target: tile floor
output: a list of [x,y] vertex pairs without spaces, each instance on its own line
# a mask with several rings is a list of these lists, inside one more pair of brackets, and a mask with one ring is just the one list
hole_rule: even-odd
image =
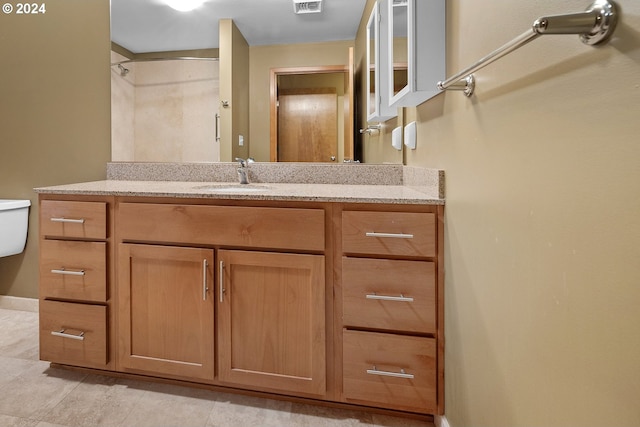
[[416,427],[434,425],[415,420],[367,413],[353,410],[335,409],[163,384],[151,383],[51,368],[48,362],[38,361],[38,315],[34,312],[0,309],[0,427],[151,426],[252,427],[287,426],[332,427],[355,426]]

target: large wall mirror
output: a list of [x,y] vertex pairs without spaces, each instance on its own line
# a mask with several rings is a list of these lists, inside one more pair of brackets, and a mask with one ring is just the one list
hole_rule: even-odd
[[[192,162],[220,162],[221,144],[218,117],[225,109],[220,98],[220,89],[219,32],[218,23],[221,18],[232,18],[250,46],[286,45],[324,41],[354,40],[364,10],[369,0],[352,0],[327,3],[321,13],[295,14],[293,0],[276,0],[268,2],[257,2],[253,0],[206,0],[193,12],[176,11],[159,0],[111,0],[112,57],[111,61],[112,105],[112,161]],[[254,85],[264,82],[268,86],[269,76],[264,76],[264,81],[251,76],[247,84]],[[291,66],[296,62],[290,58],[284,66]],[[251,103],[261,101],[252,96]],[[250,147],[251,135],[246,135]],[[259,162],[270,158],[257,158]],[[249,111],[240,112],[249,116]],[[190,3],[182,0],[178,4]]]

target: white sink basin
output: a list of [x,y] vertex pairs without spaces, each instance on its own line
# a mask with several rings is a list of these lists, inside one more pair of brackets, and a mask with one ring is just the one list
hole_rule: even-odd
[[217,193],[228,193],[232,194],[243,193],[252,193],[268,191],[270,188],[269,186],[258,184],[215,184],[196,187],[194,188],[208,192]]

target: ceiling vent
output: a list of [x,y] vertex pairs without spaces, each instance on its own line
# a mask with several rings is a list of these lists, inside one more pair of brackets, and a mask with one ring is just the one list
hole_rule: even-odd
[[295,14],[299,14],[318,13],[322,12],[322,0],[293,0],[294,12]]

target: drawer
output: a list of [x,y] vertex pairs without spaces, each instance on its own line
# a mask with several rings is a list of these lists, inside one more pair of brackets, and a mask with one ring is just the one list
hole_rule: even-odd
[[435,266],[434,262],[375,259],[353,258],[343,257],[343,324],[350,326],[399,331],[425,333],[436,333],[436,281]]
[[42,200],[40,206],[40,232],[42,236],[95,239],[106,239],[107,224],[106,213],[106,203],[102,202],[86,202],[64,201]]
[[436,385],[436,339],[345,330],[343,336],[343,388],[346,401],[354,403],[369,404],[373,403],[381,407],[425,413],[435,413],[437,408]]
[[40,240],[40,293],[41,297],[70,299],[87,301],[106,302],[107,298],[106,246],[106,242],[65,241],[57,240]]
[[108,361],[107,350],[107,306],[60,302],[44,300],[40,300],[40,358],[51,362],[88,367],[104,368]]
[[436,215],[431,213],[383,212],[359,211],[343,211],[342,216],[342,236],[343,252],[349,254],[370,254],[424,257],[436,257]]
[[187,205],[122,203],[118,207],[118,222],[120,240],[129,241],[143,241],[264,248],[308,250],[323,251],[325,246],[325,215],[323,209],[314,209]]

